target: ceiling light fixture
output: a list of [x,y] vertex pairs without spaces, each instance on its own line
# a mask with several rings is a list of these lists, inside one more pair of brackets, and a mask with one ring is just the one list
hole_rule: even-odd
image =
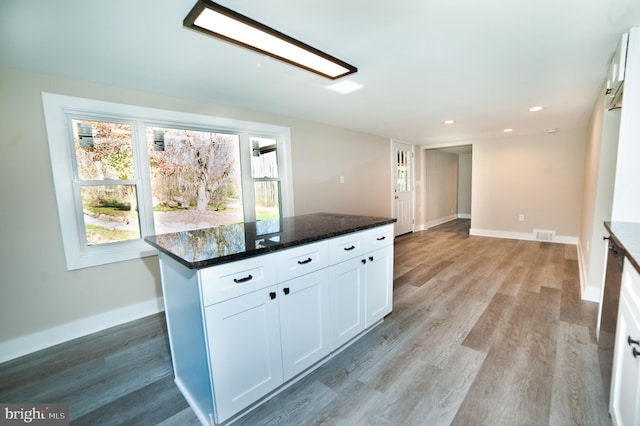
[[443,123],[446,124],[454,124],[455,122],[455,120],[454,120],[448,119],[450,120],[444,120]]
[[502,130],[506,133],[509,133],[513,131],[513,129],[509,128]]
[[357,68],[265,25],[225,7],[208,0],[198,0],[183,22],[184,26],[222,39],[262,53],[321,75],[331,79],[336,79],[357,72]]
[[529,109],[530,112],[537,112],[543,110],[543,107],[541,106],[534,106]]

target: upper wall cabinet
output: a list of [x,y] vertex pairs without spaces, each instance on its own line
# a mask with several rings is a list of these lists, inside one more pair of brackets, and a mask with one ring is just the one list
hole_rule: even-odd
[[608,109],[620,108],[622,105],[622,98],[624,83],[626,63],[628,40],[628,34],[626,33],[622,35],[621,40],[613,57],[611,63],[608,76],[606,94],[607,96],[606,101]]

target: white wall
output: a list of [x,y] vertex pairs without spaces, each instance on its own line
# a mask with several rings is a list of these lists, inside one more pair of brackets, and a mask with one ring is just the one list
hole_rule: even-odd
[[[72,96],[281,125],[291,127],[295,214],[325,211],[384,216],[391,215],[389,143],[387,139],[291,118],[226,106],[197,102],[12,69],[0,68],[0,127],[3,132],[0,160],[0,192],[2,196],[0,266],[2,273],[0,291],[0,361],[59,341],[158,311],[161,292],[157,260],[153,257],[73,271],[66,271],[56,207],[41,99],[42,91]],[[339,183],[340,175],[345,176],[344,186]]]
[[[473,144],[472,197],[472,234],[520,238],[526,239],[536,229],[556,231],[559,241],[577,243],[580,227],[585,151],[586,129],[559,130],[559,133],[508,137],[503,139],[478,142]],[[524,214],[525,221],[519,221],[519,214]]]

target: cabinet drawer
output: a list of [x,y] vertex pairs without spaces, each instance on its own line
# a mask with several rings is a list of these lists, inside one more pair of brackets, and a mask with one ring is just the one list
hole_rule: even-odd
[[269,254],[248,259],[206,268],[199,271],[204,306],[206,306],[243,295],[276,283],[276,265],[274,261],[275,254]]
[[357,232],[334,238],[329,240],[329,260],[331,265],[336,264],[355,257],[363,255],[366,250],[366,231],[364,232]]
[[388,246],[393,244],[394,240],[393,228],[393,224],[374,228],[366,231],[366,251],[371,251],[376,250],[380,248]]
[[275,264],[277,264],[277,280],[281,282],[309,273],[328,266],[328,250],[326,241],[319,242],[288,249],[273,254],[278,256]]

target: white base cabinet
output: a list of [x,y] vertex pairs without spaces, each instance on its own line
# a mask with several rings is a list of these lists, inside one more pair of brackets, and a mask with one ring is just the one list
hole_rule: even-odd
[[275,293],[278,288],[274,286],[207,307],[205,311],[206,317],[205,321],[214,395],[218,422],[229,418],[233,415],[283,383],[283,372],[278,301],[268,295]]
[[324,358],[330,353],[329,338],[329,299],[328,272],[326,268],[288,281],[279,285],[280,327],[281,332],[282,362],[284,370],[284,381],[289,380]]
[[365,302],[365,326],[369,327],[383,319],[392,309],[392,303],[393,285],[389,286],[388,283],[393,281],[393,246],[388,246],[372,252],[367,255],[366,271],[365,290],[366,295]]
[[640,276],[633,266],[625,259],[625,263],[619,304],[618,319],[614,349],[614,356],[610,403],[610,411],[613,424],[623,426],[640,425]]
[[176,383],[200,420],[204,424],[218,424],[232,420],[288,382],[317,366],[339,348],[352,341],[384,318],[392,310],[393,244],[393,224],[246,259],[192,271],[162,252],[159,256],[169,337]]
[[365,330],[364,306],[365,272],[361,258],[355,258],[330,267],[330,309],[331,351],[335,350],[351,340]]

